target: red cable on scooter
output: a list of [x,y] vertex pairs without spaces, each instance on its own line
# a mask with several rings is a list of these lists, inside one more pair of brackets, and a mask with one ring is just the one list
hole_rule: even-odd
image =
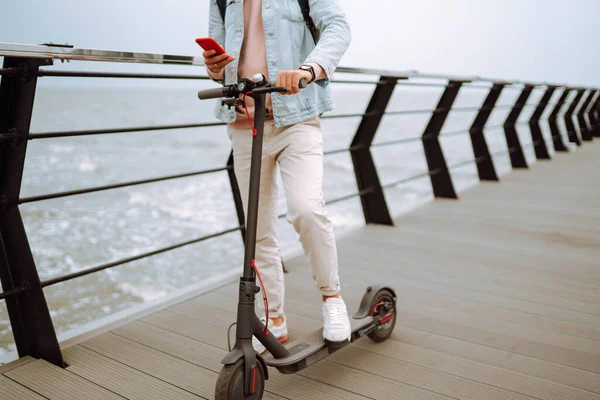
[[268,327],[267,329],[269,318],[269,311],[267,293],[264,284],[257,267],[256,266],[255,260],[252,260],[252,266],[258,277],[263,291],[263,299],[265,303],[266,316],[266,320],[265,327],[263,330],[264,335],[267,336],[268,334]]

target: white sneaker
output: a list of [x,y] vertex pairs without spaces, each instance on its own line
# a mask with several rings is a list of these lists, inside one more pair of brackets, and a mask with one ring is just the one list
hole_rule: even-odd
[[[275,326],[271,319],[269,319],[268,329],[280,343],[285,343],[288,339],[287,319],[283,315],[283,324],[279,326]],[[252,341],[253,346],[256,352],[260,354],[265,353],[266,349],[263,345],[257,338],[253,336]],[[261,318],[264,325],[265,318]]]
[[351,340],[351,326],[345,303],[341,298],[328,298],[323,304],[323,318],[324,322],[323,337],[325,341],[332,342],[343,342]]

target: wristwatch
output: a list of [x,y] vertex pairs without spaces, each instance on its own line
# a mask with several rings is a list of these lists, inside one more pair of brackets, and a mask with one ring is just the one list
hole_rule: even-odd
[[312,77],[310,81],[311,82],[315,81],[316,77],[315,72],[313,66],[307,64],[303,64],[298,68],[301,70],[308,71],[310,72]]

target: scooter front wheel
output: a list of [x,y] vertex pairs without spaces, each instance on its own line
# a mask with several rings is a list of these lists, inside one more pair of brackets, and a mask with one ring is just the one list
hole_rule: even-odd
[[244,396],[244,359],[242,358],[235,363],[230,365],[225,365],[222,369],[217,380],[215,392],[215,400],[258,400],[262,399],[265,385],[265,374],[261,363],[257,361],[256,370],[256,374],[254,390],[254,394],[250,396]]

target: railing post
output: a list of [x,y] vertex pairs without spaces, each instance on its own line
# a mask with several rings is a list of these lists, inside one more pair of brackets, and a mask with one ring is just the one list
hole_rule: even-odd
[[559,113],[570,93],[570,89],[565,88],[562,94],[550,115],[548,121],[551,132],[553,142],[554,150],[557,152],[567,152],[568,150],[563,140],[557,121]]
[[516,128],[516,124],[519,117],[523,111],[526,105],[528,100],[532,93],[533,89],[533,85],[525,85],[521,93],[515,103],[504,124],[504,128],[508,151],[510,155],[511,163],[513,169],[528,168],[528,166]]
[[449,114],[460,89],[465,81],[449,81],[427,126],[423,134],[422,139],[434,195],[437,198],[447,198],[458,199],[452,180],[439,139],[440,132]]
[[590,131],[593,137],[600,137],[600,90],[597,91],[598,96],[597,96],[595,101],[589,112],[589,116],[591,127]]
[[565,123],[569,140],[572,143],[576,143],[579,147],[582,143],[578,135],[572,118],[574,113],[584,94],[584,90],[578,90],[577,94],[568,109],[564,116]]
[[590,104],[592,100],[594,95],[594,91],[589,91],[587,96],[583,102],[581,107],[577,116],[579,125],[580,132],[582,140],[587,141],[593,141],[593,136],[588,128],[587,123],[585,117],[585,113]]
[[393,221],[390,215],[388,208],[371,152],[370,147],[395,88],[399,78],[393,77],[381,76],[379,81],[351,144],[350,150],[365,220],[367,224],[374,224],[393,225]]
[[38,59],[4,58],[4,68],[18,69],[18,76],[3,76],[0,85],[0,132],[11,132],[16,136],[10,141],[0,141],[0,277],[4,292],[20,287],[28,288],[26,292],[7,297],[6,304],[19,357],[30,356],[43,359],[59,366],[64,366],[62,355],[26,233],[18,205],[37,79],[37,74],[40,65],[51,65],[51,60]]
[[536,159],[551,159],[549,152],[540,127],[539,121],[549,102],[557,86],[548,86],[540,102],[536,108],[529,122],[530,130],[533,144],[536,156]]
[[495,83],[490,90],[469,131],[470,135],[479,177],[481,181],[499,181],[494,165],[486,140],[484,133],[484,128],[506,84],[502,83]]

